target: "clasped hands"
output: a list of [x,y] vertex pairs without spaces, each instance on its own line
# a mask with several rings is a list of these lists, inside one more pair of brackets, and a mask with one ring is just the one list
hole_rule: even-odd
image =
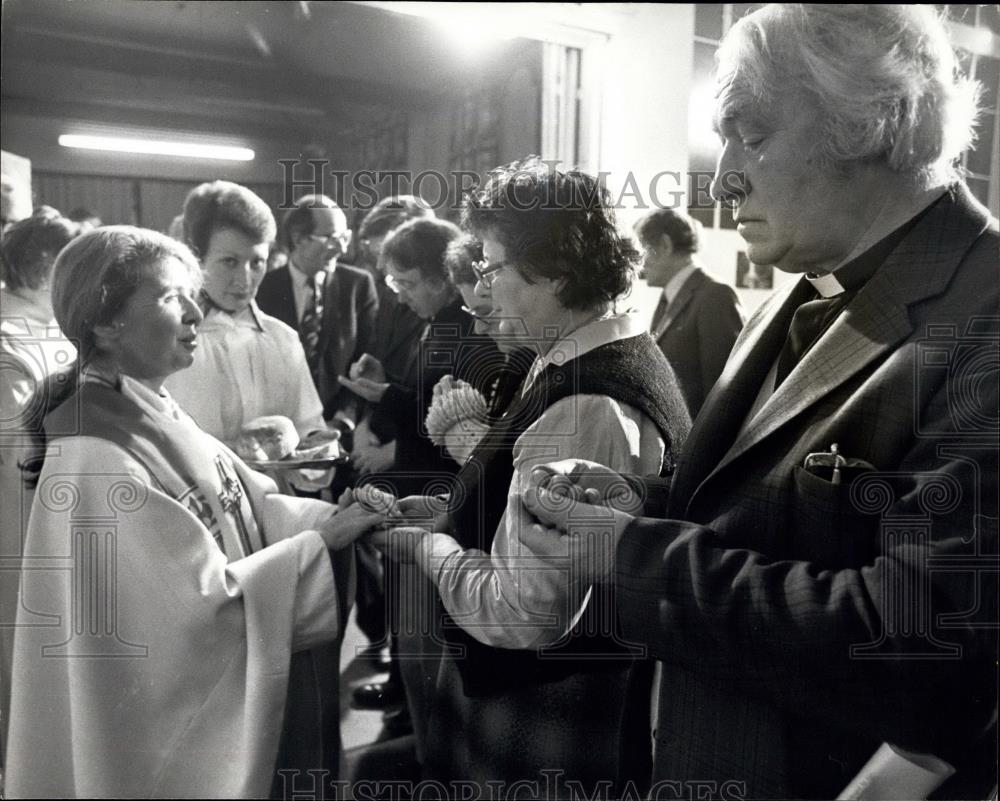
[[577,459],[568,459],[539,466],[533,470],[521,495],[523,506],[535,521],[519,534],[522,541],[534,553],[553,552],[552,543],[555,538],[561,545],[556,551],[562,559],[568,559],[574,579],[590,582],[602,581],[610,576],[614,566],[615,552],[624,530],[642,511],[644,500],[622,475],[598,463]]
[[[554,555],[560,559],[569,559],[576,578],[592,582],[606,579],[613,569],[615,549],[626,527],[642,511],[643,499],[620,474],[596,463],[574,458],[551,463],[535,468],[521,494],[525,515],[518,536],[527,549],[538,555]],[[420,542],[432,533],[447,531],[447,501],[431,496],[411,496],[393,502],[382,524],[365,533],[366,540],[398,562],[415,562]]]
[[341,494],[335,507],[331,507],[331,514],[317,527],[329,550],[337,550],[351,544],[362,537],[366,537],[368,541],[384,550],[382,543],[387,540],[387,529],[398,530],[410,522],[428,524],[434,522],[425,515],[418,514],[419,505],[412,503],[410,498],[398,502],[393,495],[366,484],[355,490],[347,489]]
[[390,494],[373,489],[368,485],[353,491],[347,489],[340,499],[340,509],[350,512],[355,506],[381,513],[381,517],[362,534],[367,542],[396,562],[407,563],[416,563],[416,553],[421,540],[433,532],[448,531],[447,512],[448,501],[439,497],[416,495],[397,500]]

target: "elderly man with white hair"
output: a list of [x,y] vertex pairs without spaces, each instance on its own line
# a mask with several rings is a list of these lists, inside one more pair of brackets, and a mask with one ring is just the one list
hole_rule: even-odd
[[935,798],[984,797],[996,782],[998,223],[975,201],[952,167],[969,142],[976,111],[975,86],[958,75],[946,32],[933,7],[775,4],[736,23],[718,52],[716,125],[723,144],[713,191],[732,208],[750,259],[802,277],[767,301],[747,324],[720,379],[705,401],[668,488],[662,480],[624,479],[593,463],[561,462],[538,469],[523,501],[540,522],[531,537],[561,537],[581,581],[609,574],[615,581],[618,615],[627,639],[645,645],[657,660],[652,797],[835,798],[876,752],[902,767],[876,795],[843,797],[926,798],[933,784],[910,783],[928,767],[947,780]]

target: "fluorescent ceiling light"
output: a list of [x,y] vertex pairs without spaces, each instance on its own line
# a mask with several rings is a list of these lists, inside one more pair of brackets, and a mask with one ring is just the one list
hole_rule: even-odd
[[187,158],[250,161],[255,157],[254,151],[249,148],[171,141],[86,135],[59,135],[58,144],[65,147],[117,152],[175,156]]

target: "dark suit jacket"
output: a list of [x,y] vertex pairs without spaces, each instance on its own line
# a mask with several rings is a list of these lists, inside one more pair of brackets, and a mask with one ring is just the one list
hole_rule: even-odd
[[441,309],[427,324],[427,337],[417,340],[416,386],[408,386],[393,382],[379,404],[374,407],[371,423],[372,432],[384,439],[390,435],[397,441],[394,466],[387,474],[400,495],[427,494],[427,485],[439,476],[458,473],[459,466],[448,454],[445,448],[435,445],[426,434],[425,420],[433,399],[433,388],[447,374],[470,383],[485,395],[489,388],[479,379],[492,377],[504,361],[493,340],[474,333],[474,321],[463,309],[460,297]]
[[383,284],[378,287],[379,307],[375,325],[376,334],[372,352],[381,362],[392,381],[408,387],[415,387],[420,379],[418,371],[420,340],[428,323],[400,301],[393,291]]
[[667,307],[666,315],[652,331],[655,340],[675,371],[692,419],[696,417],[708,393],[721,373],[744,322],[735,291],[729,286],[713,279],[697,267]]
[[[367,271],[344,264],[337,264],[336,268],[327,274],[324,287],[324,310],[319,346],[321,355],[320,374],[317,388],[324,406],[324,415],[328,420],[339,410],[353,410],[358,402],[356,397],[337,382],[337,376],[346,375],[351,364],[367,351],[372,353],[378,304],[374,282]],[[287,266],[266,274],[261,284],[256,300],[262,311],[283,321],[294,329],[298,330],[291,275]]]
[[[803,280],[769,300],[747,323],[687,442],[664,510],[654,482],[646,511],[669,519],[638,519],[627,528],[618,549],[619,612],[627,638],[646,644],[663,665],[654,756],[656,780],[709,780],[749,798],[834,798],[882,741],[946,758],[960,769],[943,797],[979,797],[996,779],[996,724],[997,580],[998,238],[996,225],[963,185],[956,187],[923,216],[744,430],[744,420],[781,348],[792,314],[805,295]],[[865,460],[876,470],[844,469],[842,484],[833,483],[831,470],[803,470],[807,454],[828,451],[834,442],[845,456]]]

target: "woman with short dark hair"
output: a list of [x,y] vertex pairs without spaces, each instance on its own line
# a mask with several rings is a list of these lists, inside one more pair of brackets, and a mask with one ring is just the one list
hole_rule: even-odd
[[[535,359],[512,402],[481,440],[458,476],[459,484],[444,509],[436,498],[409,499],[403,508],[427,519],[427,509],[438,509],[433,532],[423,526],[392,530],[385,543],[391,556],[416,561],[436,587],[449,619],[441,628],[450,644],[442,660],[428,734],[427,763],[432,777],[443,780],[544,782],[544,770],[559,770],[559,781],[575,781],[587,795],[619,776],[620,724],[626,705],[626,684],[636,655],[617,638],[608,585],[575,586],[551,560],[551,545],[534,540],[519,497],[533,468],[554,459],[574,457],[625,466],[640,474],[668,471],[691,424],[672,371],[637,316],[619,311],[616,305],[629,287],[636,251],[617,231],[608,195],[592,177],[578,172],[561,172],[533,157],[495,170],[483,190],[469,199],[463,222],[483,243],[484,261],[476,266],[480,285],[488,286],[500,334],[534,351]],[[564,785],[543,792],[550,796],[570,794]]]

